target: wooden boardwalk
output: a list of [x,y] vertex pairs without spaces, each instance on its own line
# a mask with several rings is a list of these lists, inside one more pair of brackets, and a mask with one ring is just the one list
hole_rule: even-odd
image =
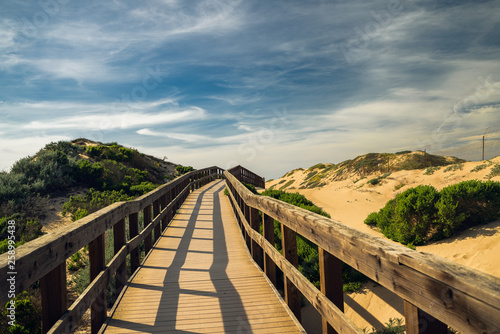
[[105,333],[305,333],[286,307],[252,260],[246,249],[229,202],[222,192],[225,186],[224,180],[217,180],[191,193],[176,216],[156,244],[146,260],[126,287],[116,303],[105,329]]

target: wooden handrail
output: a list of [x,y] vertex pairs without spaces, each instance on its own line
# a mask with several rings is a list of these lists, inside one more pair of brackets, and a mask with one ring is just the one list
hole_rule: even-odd
[[[263,214],[264,231],[269,230],[269,224],[275,219],[288,229],[303,236],[317,245],[324,263],[320,264],[320,275],[322,283],[326,281],[328,266],[341,260],[404,299],[405,306],[406,332],[410,334],[419,333],[447,333],[447,325],[462,333],[500,333],[500,279],[431,254],[418,252],[384,239],[361,232],[336,221],[266,196],[253,195],[232,173],[226,171],[224,175],[234,211],[248,245],[253,255],[258,253],[253,250],[255,242],[264,252],[265,273],[271,272],[270,260],[283,271],[286,280],[290,280],[311,303],[333,329],[339,333],[363,333],[340,311],[338,299],[334,304],[323,286],[320,292],[299,272],[294,264],[274,249],[272,235],[262,236],[250,221],[248,212],[259,210]],[[286,249],[285,244],[282,252],[296,255],[296,249]],[[339,291],[339,287],[334,287],[332,291]],[[297,303],[291,297],[289,303]],[[324,327],[324,333],[332,330]],[[292,304],[292,310],[297,306]]]
[[[97,333],[105,320],[106,314],[105,289],[114,273],[121,286],[127,280],[123,275],[126,271],[126,256],[131,253],[132,273],[139,267],[138,250],[141,243],[152,242],[152,233],[156,240],[185,200],[190,192],[204,185],[214,179],[223,177],[221,168],[214,166],[185,174],[134,200],[115,203],[75,222],[23,245],[16,249],[16,269],[15,284],[16,292],[21,292],[40,279],[42,294],[42,333],[67,333],[72,331],[88,308],[92,307],[92,333]],[[66,259],[86,245],[90,245],[91,282],[87,288],[68,309],[66,303]],[[115,236],[115,242],[122,245],[115,247],[115,256],[107,265],[103,261],[103,234],[112,227],[121,235],[124,231],[125,217],[129,217],[130,240],[126,241],[121,236]],[[5,283],[9,276],[8,253],[0,255],[0,280]],[[145,212],[144,230],[139,231],[137,224],[139,211]],[[0,304],[4,305],[8,300],[8,294],[0,294]]]

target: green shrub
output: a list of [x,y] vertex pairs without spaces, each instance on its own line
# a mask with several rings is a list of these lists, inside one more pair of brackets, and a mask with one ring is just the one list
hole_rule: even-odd
[[157,188],[158,186],[149,182],[142,182],[141,184],[132,186],[131,185],[129,193],[134,196],[140,196],[149,192]]
[[431,240],[439,240],[474,225],[486,223],[494,220],[500,216],[500,183],[491,181],[485,182],[470,180],[446,187],[439,192],[432,186],[420,186],[406,190],[391,200],[377,213],[371,213],[364,222],[369,225],[377,225],[385,236],[393,240],[409,246],[421,245]]
[[377,225],[377,220],[378,214],[377,212],[373,212],[369,214],[369,215],[364,221],[365,224],[375,226]]
[[179,175],[181,175],[185,174],[194,170],[194,168],[190,166],[186,166],[178,165],[175,169]]
[[473,170],[472,168],[470,172],[479,172],[479,171],[484,169],[488,166],[485,164],[481,164],[483,165],[479,165],[473,168]]
[[444,172],[454,171],[458,170],[462,170],[464,165],[463,163],[459,163],[457,164],[456,164],[449,166],[448,167],[444,169]]
[[372,330],[370,333],[365,327],[362,331],[366,334],[404,334],[405,332],[405,327],[403,324],[403,319],[397,318],[390,318],[388,322],[386,323],[384,328],[378,329],[372,328]]
[[290,180],[285,184],[283,185],[278,189],[282,190],[280,189],[284,189],[288,187],[295,182],[293,181],[295,180]]
[[360,289],[361,285],[361,283],[359,282],[351,282],[343,284],[343,292],[346,293],[354,292]]
[[71,196],[69,201],[64,204],[62,214],[65,215],[69,213],[71,214],[72,220],[80,219],[85,215],[95,212],[113,203],[121,201],[127,201],[134,198],[126,194],[123,190],[119,191],[99,191],[91,188],[88,193],[83,196],[81,195],[75,196]]
[[243,182],[242,183],[243,185],[254,194],[258,194],[258,193],[255,186],[251,184]]
[[11,326],[7,323],[11,320],[7,316],[9,312],[8,308],[10,301],[1,309],[0,334],[37,334],[41,333],[41,309],[34,304],[31,298],[26,291],[21,292],[15,298],[15,325]]
[[500,175],[500,164],[496,164],[491,170],[489,174],[488,174],[486,178],[489,179],[490,179],[496,176]]
[[427,168],[425,172],[424,171],[424,175],[430,175],[435,174],[433,173],[441,168],[442,167],[437,166],[439,167],[431,167]]

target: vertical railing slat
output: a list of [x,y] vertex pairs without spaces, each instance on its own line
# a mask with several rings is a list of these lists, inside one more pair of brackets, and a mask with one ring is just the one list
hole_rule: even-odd
[[[263,230],[264,238],[270,243],[274,246],[274,219],[271,217],[263,213]],[[267,276],[275,287],[277,285],[276,276],[276,266],[272,259],[266,253],[264,256],[264,270]]]
[[444,334],[448,333],[448,326],[425,312],[419,309],[415,306],[409,302],[405,300],[404,302],[405,324],[405,329],[407,334]]
[[[125,219],[121,219],[120,221],[113,226],[114,248],[114,254],[117,254],[120,250],[125,244],[126,242]],[[127,280],[127,270],[126,261],[124,261],[117,270],[115,277],[115,294],[119,295]]]
[[[264,268],[263,261],[263,254],[262,249],[258,243],[252,239],[251,244],[251,252],[253,259],[262,269]],[[251,207],[249,207],[249,219],[250,217],[249,223],[253,230],[254,230],[259,233],[260,225],[260,219],[259,210]]]
[[[151,209],[151,205],[147,205],[143,210],[144,224],[144,228],[147,228],[151,222],[151,216],[152,214]],[[145,238],[144,245],[145,243],[145,254],[147,255],[152,248],[152,235],[153,231],[151,231]]]
[[[104,234],[102,234],[92,241],[89,246],[90,274],[90,283],[94,280],[105,267],[105,241]],[[106,289],[100,292],[96,299],[91,306],[91,333],[93,334],[98,333],[107,316]]]
[[[289,228],[283,224],[281,224],[282,241],[282,245],[283,255],[292,265],[298,268],[297,244],[297,233]],[[285,299],[286,302],[298,320],[301,321],[301,308],[300,293],[296,286],[284,275]]]
[[[131,239],[138,235],[139,231],[138,218],[138,213],[133,213],[129,215],[129,235],[130,239]],[[140,264],[140,258],[139,247],[136,248],[130,252],[131,272],[132,274],[136,271]]]
[[[330,300],[342,311],[344,311],[343,289],[342,280],[342,262],[331,254],[320,247],[318,247],[319,257],[320,281],[321,292]],[[337,333],[326,320],[324,317],[322,320],[322,334],[333,334]]]
[[67,309],[67,296],[66,273],[66,262],[64,262],[58,266],[46,275],[40,279],[40,283],[42,302],[42,333],[47,333],[50,329],[63,314]]

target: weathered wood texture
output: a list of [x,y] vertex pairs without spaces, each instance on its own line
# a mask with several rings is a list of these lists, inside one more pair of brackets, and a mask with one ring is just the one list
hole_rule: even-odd
[[[116,274],[117,283],[125,281],[122,273],[126,272],[126,256],[130,253],[133,272],[139,265],[138,246],[148,238],[157,226],[166,225],[165,221],[182,203],[190,192],[190,186],[195,183],[201,185],[217,178],[223,178],[222,170],[216,166],[188,173],[132,201],[115,203],[103,209],[58,230],[16,248],[16,293],[21,292],[40,279],[44,300],[42,304],[44,317],[43,332],[58,333],[67,333],[73,328],[88,308],[92,305],[93,312],[92,322],[93,332],[97,332],[106,315],[105,298],[103,292],[109,280]],[[85,245],[90,245],[91,276],[93,279],[90,285],[66,312],[66,281],[62,276],[60,268],[65,267],[65,260]],[[103,262],[102,235],[112,227],[115,231],[115,257],[107,266]],[[143,231],[139,231],[137,213],[147,208],[157,216],[148,218],[151,222]],[[1,254],[0,259],[0,280],[5,281],[8,277],[8,263],[7,254]],[[128,216],[130,241],[124,240],[124,220]],[[4,304],[8,301],[7,294],[0,294],[0,304]],[[166,195],[170,200],[168,204],[163,201]],[[55,323],[49,331],[50,324]],[[55,322],[56,315],[60,319]]]
[[[299,234],[313,242],[333,256],[346,263],[396,294],[427,314],[463,333],[500,333],[500,278],[494,277],[431,254],[417,252],[400,245],[359,231],[338,222],[268,197],[254,195],[235,178],[231,173],[225,172],[228,187],[239,218],[250,237],[261,245],[265,252],[288,277],[293,277],[295,267],[280,256],[274,253],[274,248],[259,234],[249,230],[243,214],[238,207],[240,203],[259,210]],[[322,300],[330,301],[326,296],[313,287],[314,291],[306,292],[308,285],[305,278],[301,274],[294,283],[322,315],[341,312],[333,303],[327,305],[317,301]],[[330,319],[329,323],[336,331],[344,333]]]
[[127,285],[115,307],[105,329],[104,333],[242,333],[305,333],[300,325],[295,322],[284,306],[278,295],[267,282],[263,274],[254,263],[246,250],[228,200],[222,193],[224,182],[219,181],[209,184],[190,194],[141,267]]

